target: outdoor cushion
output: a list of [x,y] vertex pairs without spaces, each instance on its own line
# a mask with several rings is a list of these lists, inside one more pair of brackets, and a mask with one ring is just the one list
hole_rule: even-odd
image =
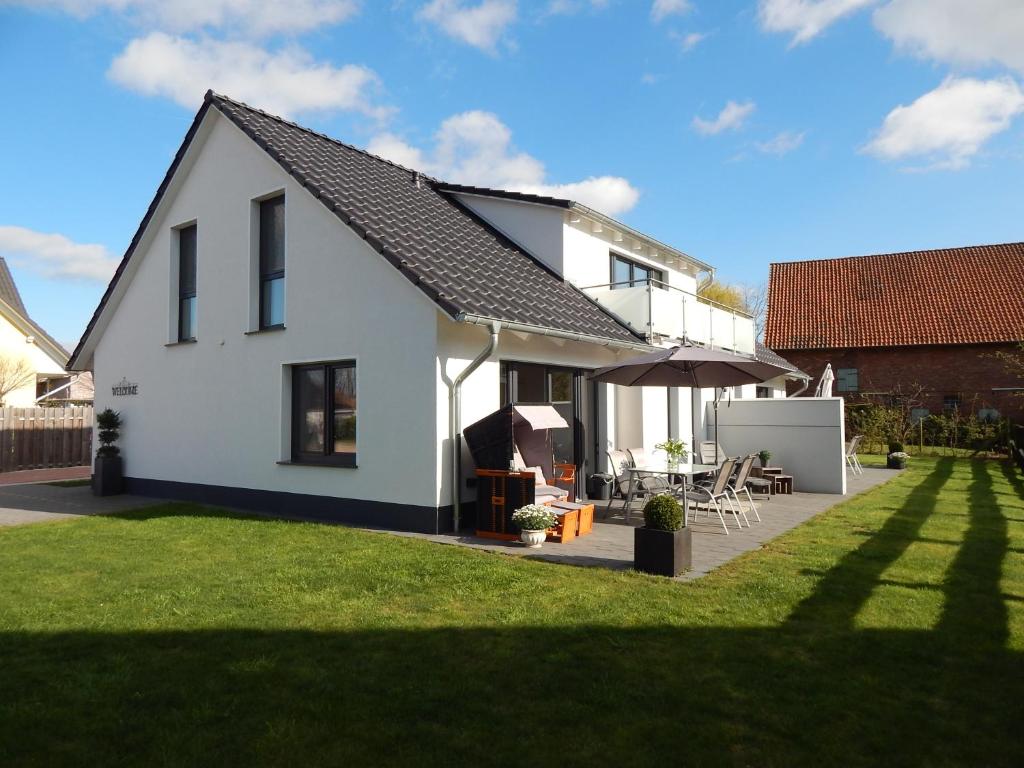
[[541,484],[536,487],[535,493],[538,499],[542,496],[550,496],[558,498],[568,498],[568,491],[559,487]]
[[532,467],[526,467],[524,471],[534,473],[536,485],[543,486],[547,484],[547,481],[540,466],[534,466]]

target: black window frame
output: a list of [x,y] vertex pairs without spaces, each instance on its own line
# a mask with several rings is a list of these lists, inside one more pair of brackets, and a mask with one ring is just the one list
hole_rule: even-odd
[[[287,208],[284,193],[258,201],[258,219],[257,226],[258,236],[257,253],[259,276],[257,289],[259,306],[258,326],[259,330],[270,330],[284,327],[284,306],[282,306],[282,320],[278,323],[267,322],[269,309],[266,299],[265,286],[277,280],[284,280],[286,271],[286,214]],[[265,255],[264,219],[265,211],[269,205],[280,205],[283,211],[281,224],[282,232],[280,237],[281,243],[281,251],[280,268],[272,269],[267,269]]]
[[943,396],[943,413],[947,414],[952,413],[958,413],[962,412],[963,402],[963,397],[961,393],[952,393]]
[[[335,383],[335,368],[349,368],[357,372],[357,364],[355,360],[339,360],[320,363],[291,365],[292,382],[291,401],[291,463],[346,467],[353,468],[357,467],[358,446],[358,394],[355,409],[356,419],[356,452],[335,452],[334,447],[335,440],[334,427],[334,409],[333,402]],[[300,450],[300,425],[301,413],[299,391],[299,379],[304,371],[319,370],[324,374],[323,400],[321,404],[324,413],[323,440],[323,449],[319,453]]]
[[[197,341],[195,324],[190,322],[190,333],[186,334],[184,305],[187,300],[191,300],[197,305],[198,261],[198,232],[197,223],[179,227],[177,231],[178,247],[178,303],[177,342],[184,342]],[[193,253],[192,252],[191,287],[184,280],[186,271],[184,262],[186,254],[182,247],[183,237],[187,233],[191,233]]]
[[[665,271],[636,261],[614,251],[610,251],[609,256],[610,269],[609,273],[611,288],[615,289],[627,287],[635,287],[651,283],[654,287],[662,289],[666,288]],[[621,281],[617,282],[615,276],[616,261],[628,266],[629,272],[628,285]],[[648,272],[648,278],[636,278],[637,267]]]

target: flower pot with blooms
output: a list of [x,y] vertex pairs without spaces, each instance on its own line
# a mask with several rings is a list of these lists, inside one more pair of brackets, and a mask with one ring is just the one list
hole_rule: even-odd
[[655,445],[655,449],[660,450],[665,452],[667,459],[667,467],[670,469],[678,469],[679,464],[685,462],[688,457],[688,447],[686,443],[680,440],[674,439],[669,439],[661,443]]
[[512,516],[512,522],[520,528],[520,540],[529,548],[540,548],[546,537],[547,529],[553,527],[556,521],[556,516],[550,508],[539,504],[530,504],[516,510]]
[[895,451],[888,454],[887,459],[887,468],[894,469],[905,469],[910,455],[903,451]]

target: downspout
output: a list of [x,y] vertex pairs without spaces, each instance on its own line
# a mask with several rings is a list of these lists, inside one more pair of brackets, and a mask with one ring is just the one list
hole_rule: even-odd
[[501,326],[500,322],[494,320],[491,324],[490,338],[488,344],[474,359],[453,381],[449,386],[450,394],[449,412],[450,420],[450,434],[452,445],[451,478],[452,484],[453,518],[454,532],[458,532],[460,526],[461,510],[461,484],[462,480],[461,461],[462,456],[461,447],[461,390],[463,382],[492,355],[497,348]]
[[787,398],[794,398],[798,397],[806,391],[809,387],[811,380],[810,376],[802,378],[803,384],[801,388],[796,391],[792,394],[787,396]]

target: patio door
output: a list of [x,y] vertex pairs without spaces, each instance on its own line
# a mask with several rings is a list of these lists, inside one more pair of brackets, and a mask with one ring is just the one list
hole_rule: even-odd
[[576,467],[577,486],[576,493],[579,497],[581,481],[584,473],[585,453],[583,414],[584,410],[583,395],[584,371],[577,369],[511,361],[501,361],[500,396],[502,405],[510,403],[525,404],[551,404],[563,417],[570,427],[551,431],[554,462],[572,464]]

